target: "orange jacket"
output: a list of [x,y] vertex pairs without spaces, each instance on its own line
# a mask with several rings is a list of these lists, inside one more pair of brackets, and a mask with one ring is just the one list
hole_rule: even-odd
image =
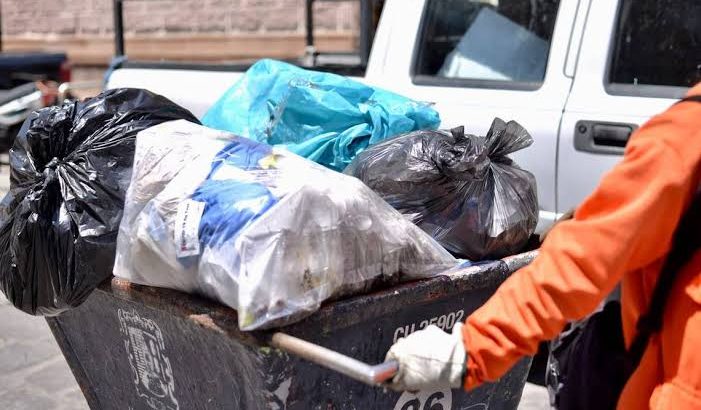
[[[552,230],[533,263],[515,273],[503,283],[490,300],[469,317],[463,329],[463,338],[468,353],[466,389],[497,379],[523,356],[535,354],[539,342],[555,337],[569,320],[580,319],[591,313],[622,278],[623,327],[626,343],[631,343],[637,318],[646,308],[678,221],[698,186],[701,167],[701,103],[685,102],[673,106],[664,113],[653,118],[631,137],[622,161],[604,177],[598,187],[577,210],[574,219],[562,223]],[[697,253],[677,280],[666,309],[662,331],[652,338],[638,368],[627,384],[617,406],[623,409],[663,408],[679,410],[701,408],[701,253]],[[689,94],[701,96],[701,85],[697,85]]]

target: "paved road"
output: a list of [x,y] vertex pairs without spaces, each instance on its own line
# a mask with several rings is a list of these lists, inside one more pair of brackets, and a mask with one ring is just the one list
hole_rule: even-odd
[[[69,368],[51,335],[49,328],[43,319],[31,316],[14,309],[0,293],[0,410],[84,410],[88,407]],[[533,385],[527,385],[519,410],[548,410],[548,399],[546,389]],[[6,166],[0,166],[0,198],[9,188],[8,170]],[[0,155],[0,160],[6,160],[7,156]]]
[[68,366],[60,352],[44,320],[24,314],[10,305],[4,297],[0,296],[0,407],[4,410],[76,410],[89,409]]

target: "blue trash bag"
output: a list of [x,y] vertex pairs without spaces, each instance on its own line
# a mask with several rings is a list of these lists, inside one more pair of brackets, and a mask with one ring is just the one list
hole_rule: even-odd
[[257,62],[213,105],[203,118],[203,124],[209,127],[226,131],[272,145],[284,145],[293,152],[337,171],[342,171],[358,153],[370,145],[396,135],[417,130],[436,129],[440,123],[439,114],[428,103],[418,102],[384,90],[368,86],[340,75],[306,70],[283,62],[265,59]]

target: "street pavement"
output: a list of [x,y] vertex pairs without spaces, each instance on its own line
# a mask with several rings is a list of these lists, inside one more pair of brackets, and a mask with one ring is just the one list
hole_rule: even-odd
[[[44,319],[27,315],[11,306],[0,291],[0,410],[83,410],[88,408],[84,398]],[[549,409],[547,391],[540,386],[527,384],[518,410],[544,410]],[[0,197],[9,190],[9,169],[3,164],[0,168]],[[0,161],[7,164],[7,154],[0,154]]]
[[4,410],[77,410],[88,409],[86,402],[69,368],[53,338],[44,319],[27,315],[11,306],[4,297],[0,295],[0,408]]

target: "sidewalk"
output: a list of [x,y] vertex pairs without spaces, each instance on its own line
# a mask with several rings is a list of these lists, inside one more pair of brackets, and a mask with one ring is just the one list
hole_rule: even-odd
[[70,370],[52,336],[44,319],[27,315],[11,306],[7,300],[0,293],[0,407],[4,410],[76,410],[89,409]]
[[[0,199],[4,197],[5,193],[9,191],[10,183],[9,174],[10,170],[8,165],[0,165]],[[7,152],[3,152],[5,153],[0,153],[0,163],[5,164],[9,163],[9,156]]]

